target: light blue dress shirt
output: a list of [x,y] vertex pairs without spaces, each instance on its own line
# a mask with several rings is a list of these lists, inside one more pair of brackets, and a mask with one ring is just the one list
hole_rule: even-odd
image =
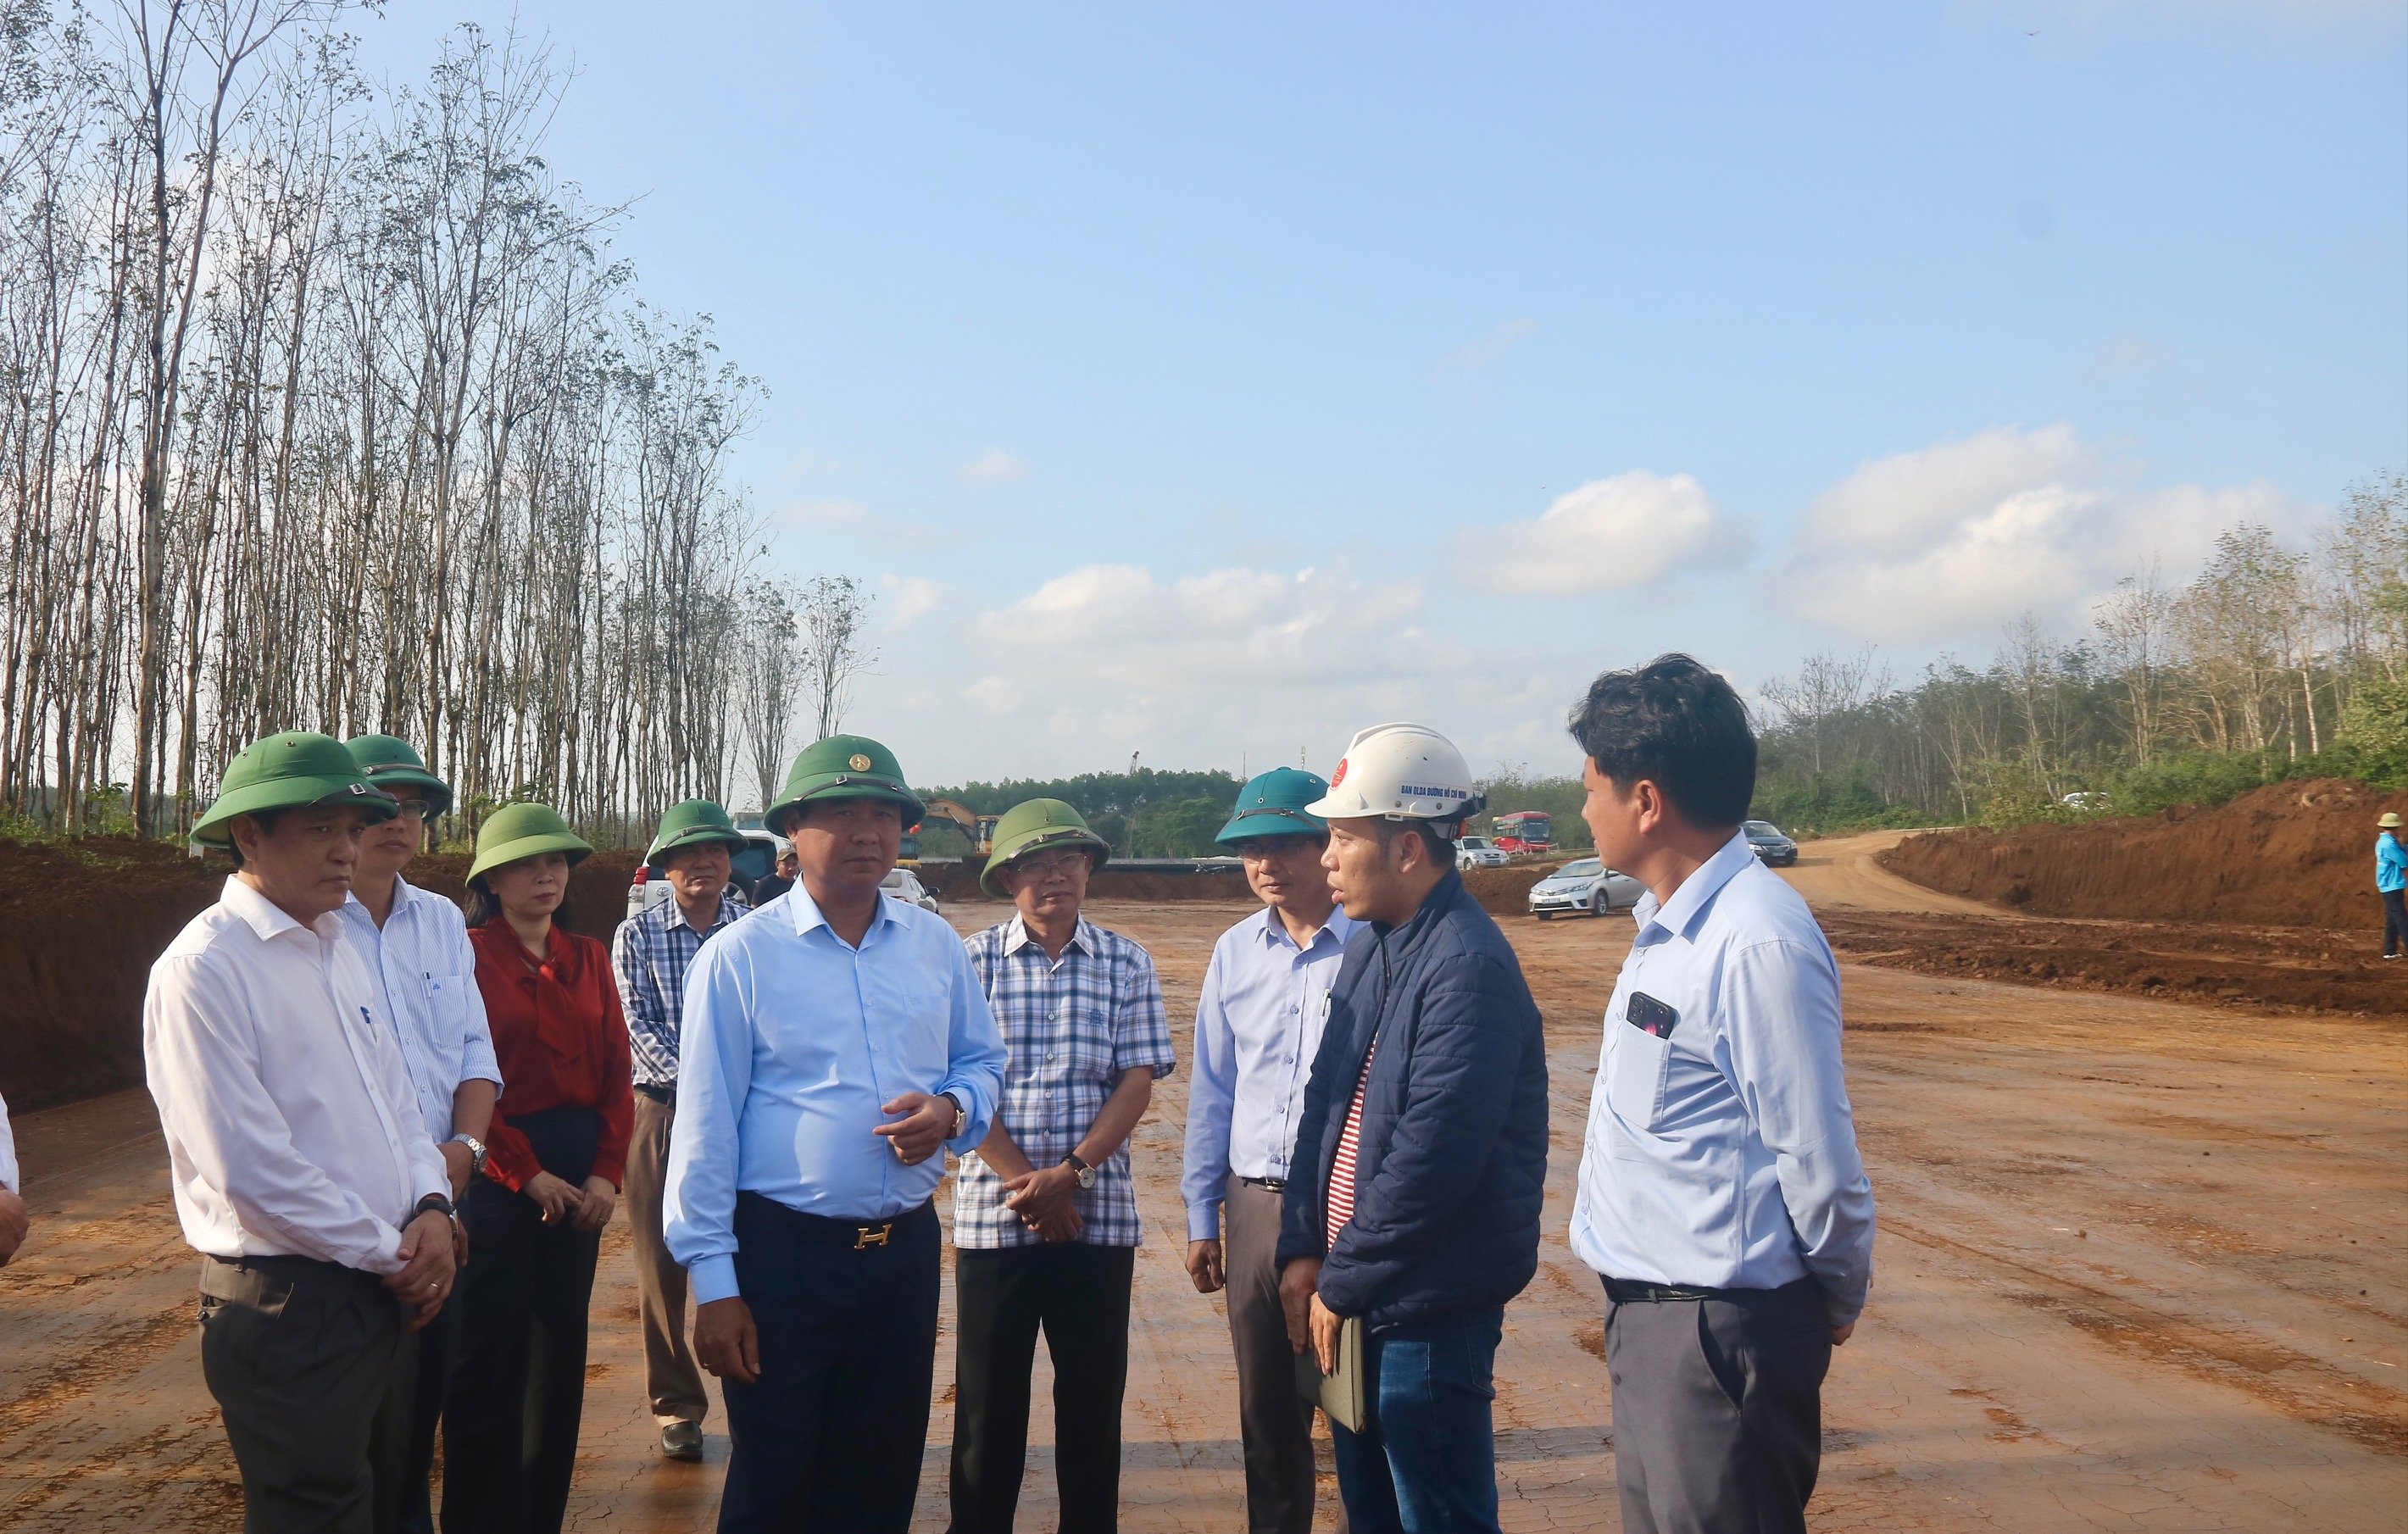
[[366,906],[352,894],[339,910],[345,935],[381,986],[390,1015],[399,1020],[397,1037],[423,1122],[437,1144],[453,1136],[453,1098],[459,1085],[472,1079],[502,1083],[482,997],[475,980],[475,960],[461,910],[449,898],[413,886],[396,875],[394,898],[385,925],[380,929]]
[[1214,946],[1198,999],[1182,1187],[1191,1240],[1220,1240],[1220,1217],[1229,1175],[1284,1180],[1288,1172],[1307,1086],[1327,1013],[1327,999],[1342,961],[1344,945],[1358,925],[1339,909],[1300,950],[1272,909],[1268,907],[1225,932]]
[[[1682,1285],[1769,1290],[1812,1274],[1835,1328],[1856,1319],[1869,1293],[1874,1228],[1873,1197],[1858,1153],[1842,1067],[1839,969],[1803,898],[1756,859],[1743,836],[1736,836],[1660,906],[1651,892],[1634,908],[1639,931],[1608,1008],[1570,1239],[1574,1252],[1591,1269],[1617,1279]],[[1663,1002],[1678,1013],[1668,1038],[1654,1037],[1627,1020],[1634,993]]]
[[689,1272],[697,1304],[737,1297],[734,1220],[738,1193],[748,1190],[802,1212],[846,1220],[886,1221],[929,1201],[944,1171],[942,1154],[907,1168],[874,1128],[894,1120],[882,1107],[904,1092],[953,1093],[968,1112],[963,1133],[945,1146],[958,1154],[973,1150],[987,1134],[1000,1089],[1007,1050],[959,936],[942,918],[886,897],[857,949],[838,938],[802,885],[706,940],[687,973],[674,1121],[664,1199],[665,1243]]

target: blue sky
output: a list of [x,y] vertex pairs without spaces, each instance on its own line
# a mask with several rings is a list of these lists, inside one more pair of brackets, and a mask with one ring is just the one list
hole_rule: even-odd
[[[1595,670],[1685,647],[1753,689],[1813,650],[1873,642],[1900,675],[1946,652],[1985,658],[2018,611],[2075,634],[2089,598],[2145,559],[2186,577],[2217,529],[2248,515],[2304,538],[2352,480],[2408,464],[2408,10],[2393,5],[2032,0],[1847,7],[1274,7],[526,4],[514,16],[580,69],[552,132],[551,163],[598,199],[642,198],[616,240],[653,304],[713,314],[724,348],[770,390],[738,465],[783,571],[855,573],[878,585],[880,662],[847,724],[888,738],[921,781],[1154,766],[1330,765],[1354,727],[1404,716],[1448,730],[1479,764],[1570,769],[1561,711]],[[435,0],[357,22],[372,69],[408,79],[455,19],[507,27],[514,12]]]

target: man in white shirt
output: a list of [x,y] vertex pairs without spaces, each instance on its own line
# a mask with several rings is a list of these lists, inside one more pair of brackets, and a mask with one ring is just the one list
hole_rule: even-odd
[[0,1266],[5,1266],[21,1246],[28,1232],[29,1219],[20,1190],[20,1171],[5,1098],[0,1100]]
[[1756,751],[1743,705],[1727,681],[1689,657],[1673,653],[1633,671],[1602,674],[1572,712],[1571,730],[1585,751],[1584,815],[1602,861],[1648,886],[1633,912],[1640,928],[1608,1007],[1570,1232],[1572,1251],[1602,1279],[1622,1527],[1633,1534],[1801,1534],[1820,1460],[1819,1391],[1834,1348],[1848,1340],[1870,1290],[1874,1211],[1844,1084],[1838,966],[1804,900],[1758,861],[1741,829],[1755,787]]
[[1217,941],[1199,993],[1182,1186],[1189,1226],[1188,1269],[1199,1293],[1227,1290],[1227,1315],[1237,1359],[1250,1534],[1306,1534],[1312,1523],[1316,1476],[1311,1432],[1312,1408],[1299,1397],[1275,1260],[1285,1186],[1309,1080],[1346,944],[1357,925],[1340,910],[1321,859],[1327,841],[1326,824],[1304,810],[1328,792],[1323,778],[1283,767],[1249,781],[1215,840],[1240,855],[1250,885],[1266,909],[1236,924]]
[[171,1185],[186,1240],[201,1253],[202,1364],[243,1478],[247,1530],[366,1534],[375,1527],[377,1426],[408,1331],[438,1314],[453,1277],[456,1238],[443,1158],[427,1133],[380,987],[344,938],[337,911],[350,891],[364,826],[393,817],[396,802],[372,786],[340,741],[294,731],[256,741],[228,766],[220,797],[194,829],[194,840],[229,852],[237,865],[218,903],[194,919],[153,966],[143,1010],[146,1073],[170,1154]]
[[[451,1197],[456,1201],[483,1165],[488,1133],[501,1082],[464,916],[452,900],[408,883],[402,872],[422,848],[427,825],[452,807],[452,792],[408,743],[391,735],[370,735],[345,743],[367,780],[396,801],[396,816],[363,832],[351,894],[337,912],[369,972],[379,982],[426,1130],[445,1160]],[[458,1307],[446,1307],[404,1347],[388,1410],[407,1425],[407,1447],[398,1469],[399,1526],[405,1534],[434,1534],[429,1480]]]

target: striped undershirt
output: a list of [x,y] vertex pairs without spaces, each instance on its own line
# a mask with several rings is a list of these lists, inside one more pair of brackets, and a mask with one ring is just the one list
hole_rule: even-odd
[[1365,1092],[1378,1044],[1375,1038],[1358,1080],[1333,1161],[1326,1195],[1328,1245],[1333,1248],[1341,1228],[1351,1220],[1354,1208],[1356,1183],[1355,1169]]

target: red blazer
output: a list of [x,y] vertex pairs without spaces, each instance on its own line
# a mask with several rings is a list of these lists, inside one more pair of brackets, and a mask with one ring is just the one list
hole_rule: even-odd
[[595,939],[552,926],[542,966],[535,965],[507,923],[497,918],[468,932],[505,1093],[490,1131],[486,1175],[516,1192],[541,1168],[527,1138],[509,1123],[510,1118],[566,1106],[596,1108],[604,1120],[593,1174],[622,1187],[633,1126],[632,1067],[627,1031],[607,947]]

